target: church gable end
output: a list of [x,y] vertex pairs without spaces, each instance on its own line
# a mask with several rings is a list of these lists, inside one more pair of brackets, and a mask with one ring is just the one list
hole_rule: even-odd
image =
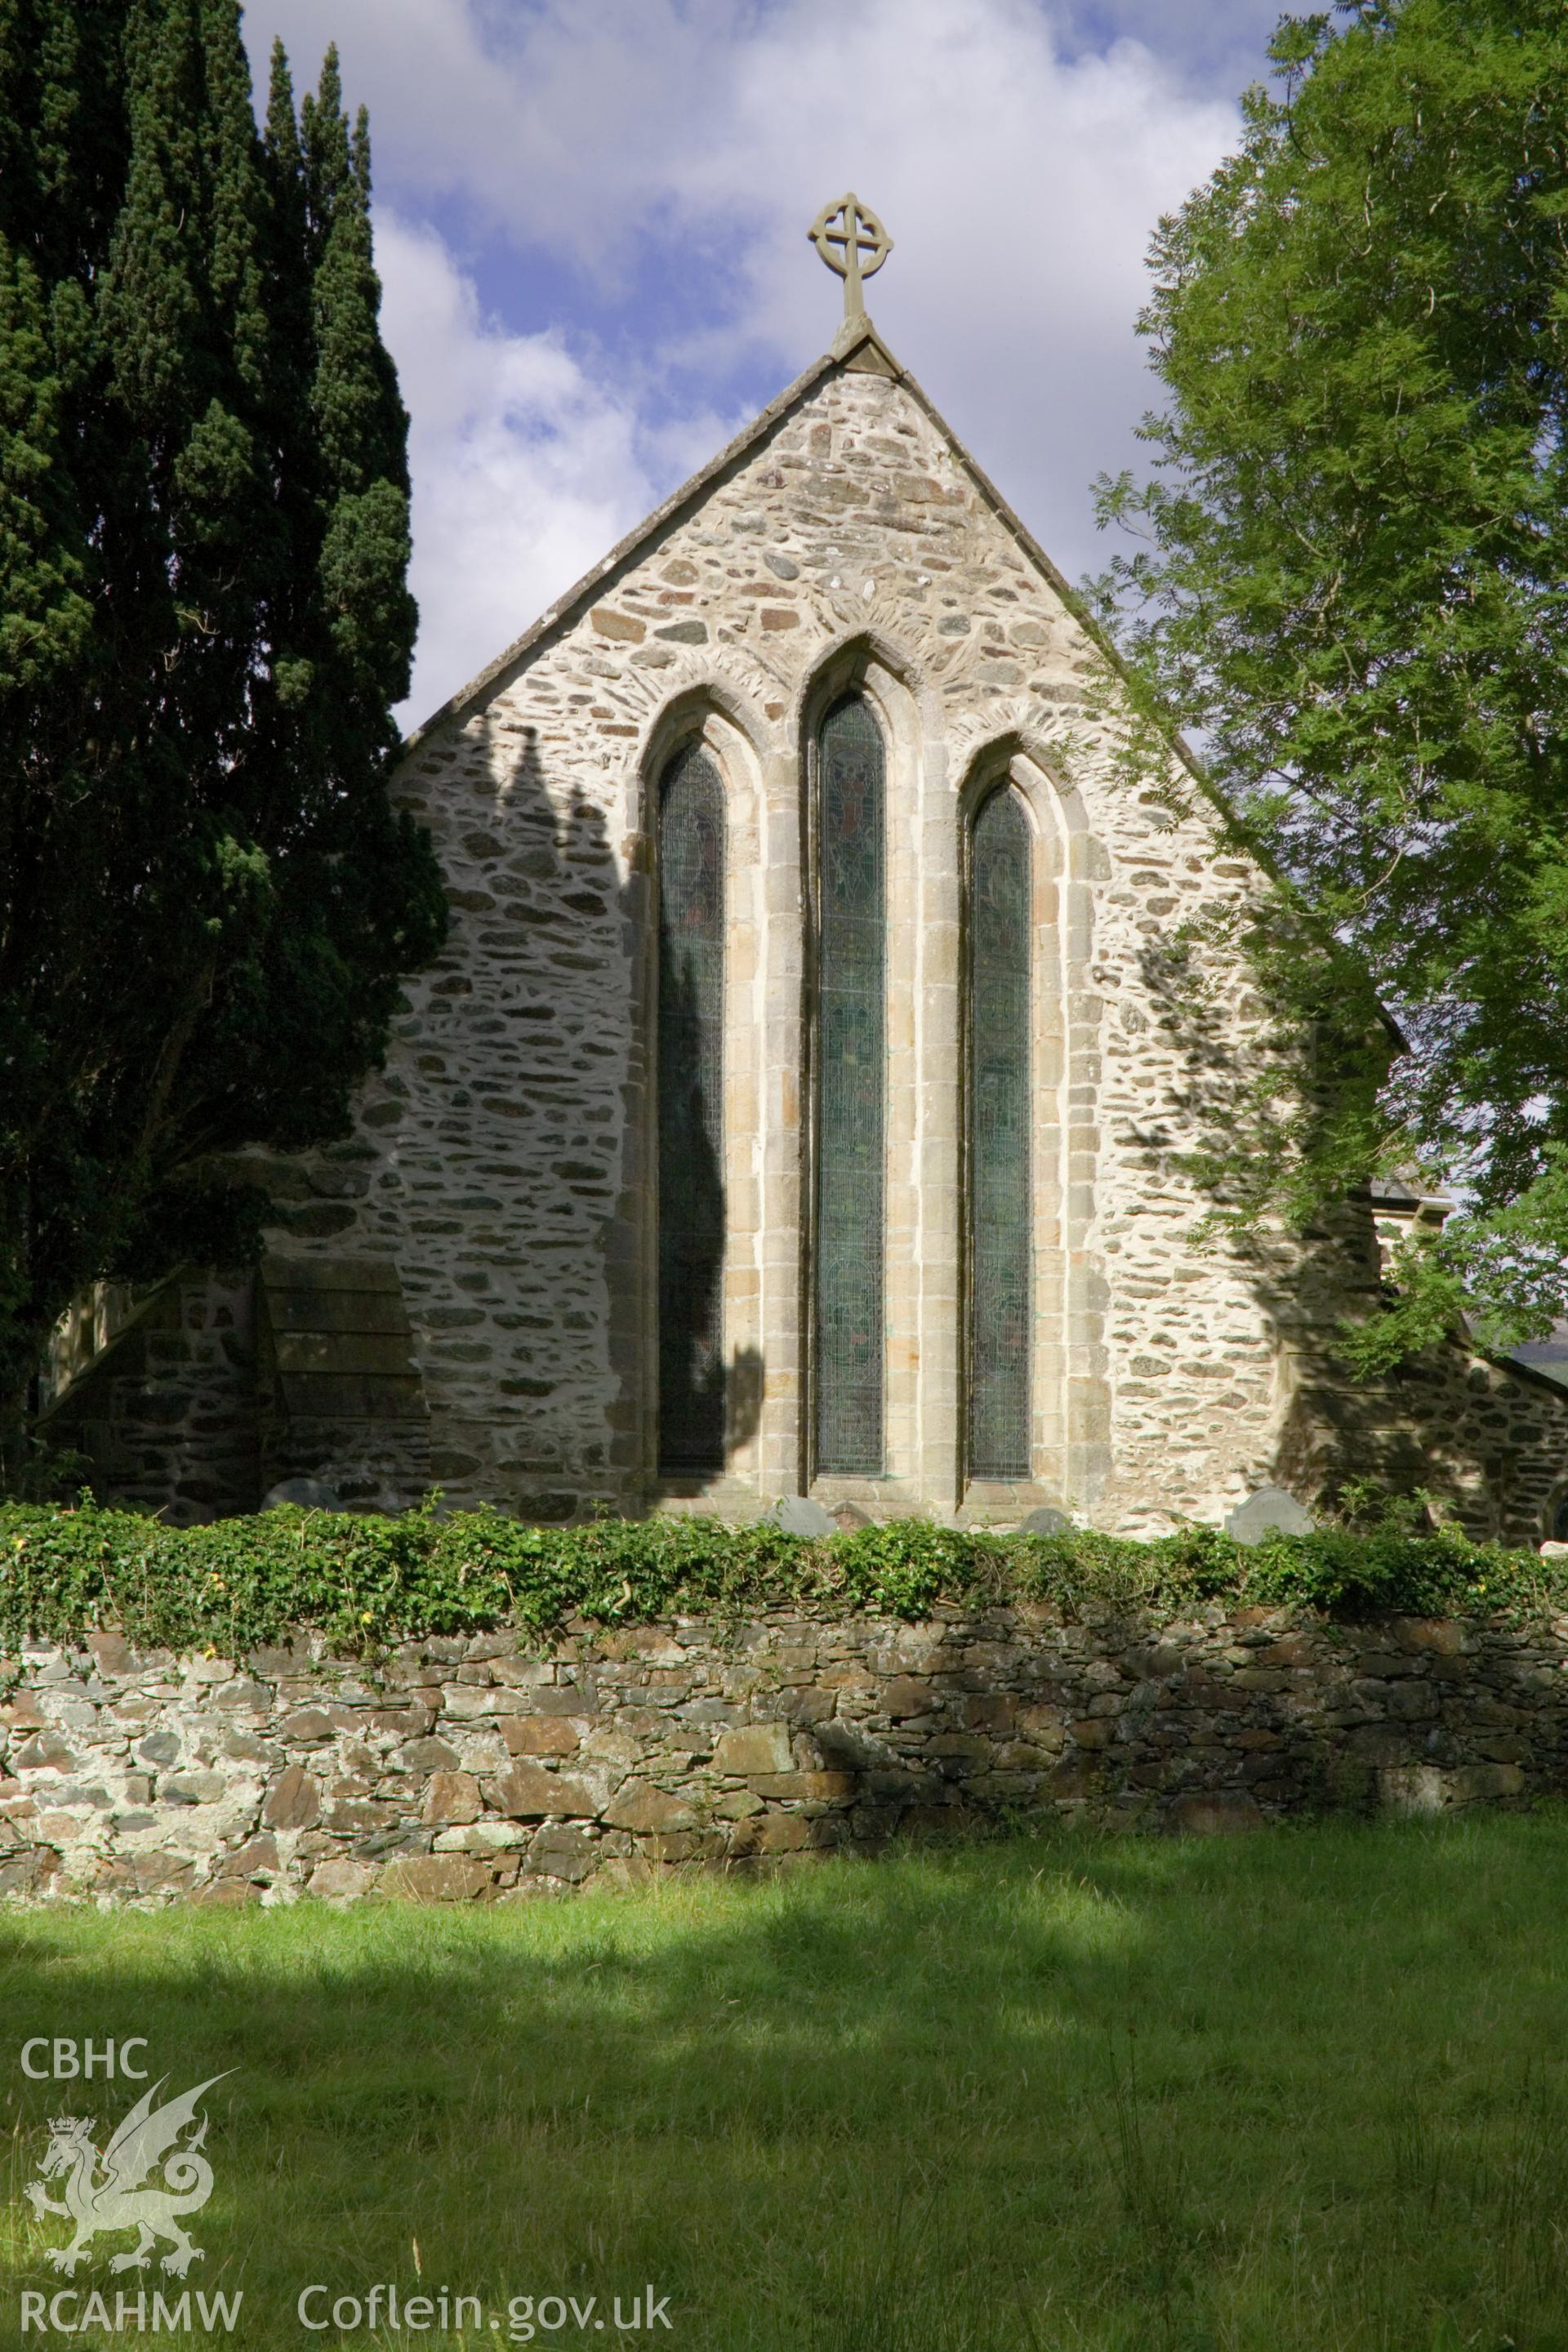
[[1377,1279],[1370,1215],[1260,1262],[1190,1245],[1205,1204],[1179,1170],[1205,1066],[1257,1050],[1242,972],[1213,962],[1200,1040],[1168,960],[1179,927],[1267,892],[1263,875],[1221,845],[1217,815],[1187,774],[1128,781],[1089,693],[1106,660],[1056,573],[868,326],[851,320],[831,354],[410,743],[396,793],[434,835],[454,908],[446,950],[418,981],[325,1197],[278,1237],[273,1265],[326,1258],[396,1265],[426,1421],[406,1478],[541,1519],[662,1506],[754,1517],[782,1496],[809,1494],[843,1520],[914,1512],[1008,1526],[1047,1508],[1132,1533],[1222,1517],[1254,1489],[1281,1481],[1310,1506],[1361,1461],[1357,1428],[1489,1524],[1534,1525],[1563,1472],[1568,1397],[1500,1374],[1483,1413],[1462,1354],[1366,1403],[1360,1423],[1329,1362],[1332,1325]]
[[[830,365],[714,480],[415,748],[403,780],[409,805],[435,829],[458,915],[447,960],[417,1016],[426,1055],[461,1044],[479,1120],[502,1154],[528,1141],[529,1197],[507,1202],[508,1248],[546,1316],[576,1234],[581,1279],[597,1285],[603,1397],[563,1381],[573,1350],[557,1323],[502,1346],[541,1392],[528,1419],[556,1465],[594,1421],[605,1454],[592,1469],[616,1500],[679,1499],[682,1485],[736,1509],[806,1482],[867,1509],[924,1507],[972,1486],[954,1453],[965,1273],[957,1165],[964,1047],[963,882],[972,783],[1016,772],[1038,844],[1035,897],[1041,1128],[1034,1155],[1041,1273],[1031,1339],[1051,1360],[1032,1388],[1028,1469],[978,1498],[987,1515],[1011,1516],[1104,1476],[1108,1402],[1093,1341],[1068,1375],[1064,1346],[1069,1313],[1085,1337],[1098,1312],[1089,1286],[1047,1226],[1087,1213],[1068,1198],[1069,1171],[1096,1150],[1090,1089],[1100,1011],[1070,979],[1091,937],[1091,880],[1109,858],[1066,772],[1094,648],[914,391],[885,373]],[[726,1244],[715,1276],[725,1334],[727,1470],[717,1478],[658,1478],[657,1284],[658,803],[671,762],[702,748],[725,792],[724,1172]],[[833,1445],[822,1420],[826,1390],[850,1377],[828,1331],[871,1360],[823,1286],[850,1284],[864,1247],[822,1223],[840,1083],[824,1094],[819,963],[835,947],[822,902],[823,813],[813,773],[825,719],[855,706],[876,733],[885,768],[879,956],[887,1001],[882,1065],[846,1116],[883,1128],[881,1420],[867,1445]],[[616,887],[595,908],[571,888],[609,852]],[[493,1358],[447,1379],[485,1416]],[[1110,825],[1146,844],[1158,813],[1141,809]],[[534,835],[557,862],[542,871]]]

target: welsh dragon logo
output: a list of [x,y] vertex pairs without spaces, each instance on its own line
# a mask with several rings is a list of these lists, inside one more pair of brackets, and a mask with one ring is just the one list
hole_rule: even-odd
[[[204,2254],[182,2227],[182,2217],[199,2211],[211,2194],[215,2176],[202,2148],[208,2126],[205,2116],[196,2124],[197,2104],[222,2074],[155,2108],[166,2075],[150,2087],[119,2125],[100,2157],[90,2140],[91,2120],[68,2115],[53,2119],[40,2179],[27,2184],[26,2192],[38,2219],[56,2214],[74,2221],[76,2232],[69,2245],[47,2250],[47,2260],[58,2271],[72,2276],[100,2233],[137,2230],[137,2244],[110,2260],[111,2272],[146,2268],[158,2240],[170,2242],[160,2267],[180,2277]],[[44,2183],[67,2175],[62,2202],[50,2198]],[[161,2167],[162,2183],[149,2184],[148,2176]],[[181,2134],[195,2124],[191,2137],[178,2145]]]

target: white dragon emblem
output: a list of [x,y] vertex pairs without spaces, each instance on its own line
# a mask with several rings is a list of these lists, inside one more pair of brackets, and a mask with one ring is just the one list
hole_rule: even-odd
[[[210,2163],[200,2152],[208,2128],[205,2116],[183,2146],[174,2146],[179,2135],[195,2121],[198,2102],[221,2074],[154,2109],[153,2103],[168,2077],[162,2077],[142,2095],[116,2129],[100,2158],[90,2139],[91,2120],[68,2115],[50,2120],[50,2143],[40,2167],[41,2178],[26,2185],[26,2193],[37,2218],[58,2214],[75,2222],[75,2236],[68,2246],[47,2250],[47,2259],[58,2271],[71,2276],[99,2234],[134,2229],[139,2232],[137,2246],[110,2259],[111,2272],[146,2268],[157,2240],[169,2240],[172,2250],[162,2258],[162,2269],[181,2277],[203,2253],[181,2226],[181,2217],[196,2211],[207,2201],[215,2181]],[[43,2183],[64,2173],[67,2179],[62,2202],[50,2199]],[[149,2173],[161,2164],[163,2185],[143,2186]],[[106,2179],[94,2182],[100,2166]]]

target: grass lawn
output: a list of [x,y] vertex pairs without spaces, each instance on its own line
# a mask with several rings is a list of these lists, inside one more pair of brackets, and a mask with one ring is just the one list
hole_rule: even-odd
[[[689,1881],[653,1893],[480,1910],[0,1914],[0,2051],[9,2175],[0,2187],[0,2344],[126,2343],[128,2335],[23,2333],[21,2293],[60,2290],[42,2254],[67,2233],[24,2201],[57,2112],[118,2121],[137,2086],[26,2081],[18,2056],[27,2037],[144,2037],[172,2092],[234,2068],[207,2098],[215,2191],[189,2227],[206,2252],[185,2284],[245,2294],[238,2328],[148,2342],[456,2347],[506,2343],[515,2297],[513,2340],[570,2347],[664,2344],[689,2352],[1045,2352],[1045,2347],[1568,2352],[1568,1810],[1421,1826],[1305,1826],[1237,1841],[1038,1839],[805,1870],[765,1884]],[[479,2326],[308,2330],[295,2315],[300,2289],[320,2281],[311,2316],[375,2284],[482,2299]],[[159,2270],[111,2279],[103,2262],[127,2239],[100,2240],[77,2291],[178,2290]],[[670,2322],[616,2333],[650,2283]]]

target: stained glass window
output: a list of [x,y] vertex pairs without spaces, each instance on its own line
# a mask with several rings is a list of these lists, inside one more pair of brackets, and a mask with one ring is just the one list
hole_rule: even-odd
[[1030,1472],[1030,1334],[1032,1318],[1031,1013],[1031,835],[1027,816],[1017,793],[1004,785],[985,801],[973,824],[971,858],[969,1057],[970,1281],[969,1470],[972,1477],[1024,1479]]
[[851,695],[830,709],[820,729],[817,768],[817,1131],[815,1272],[816,1467],[826,1473],[878,1475],[883,1470],[885,1002],[885,762],[880,732],[867,702]]
[[722,782],[711,758],[695,744],[675,756],[663,778],[658,817],[658,1237],[659,1467],[670,1473],[706,1473],[722,1467],[724,1456],[724,1376],[721,1286],[725,1228],[722,1148],[722,1055],[725,835]]

